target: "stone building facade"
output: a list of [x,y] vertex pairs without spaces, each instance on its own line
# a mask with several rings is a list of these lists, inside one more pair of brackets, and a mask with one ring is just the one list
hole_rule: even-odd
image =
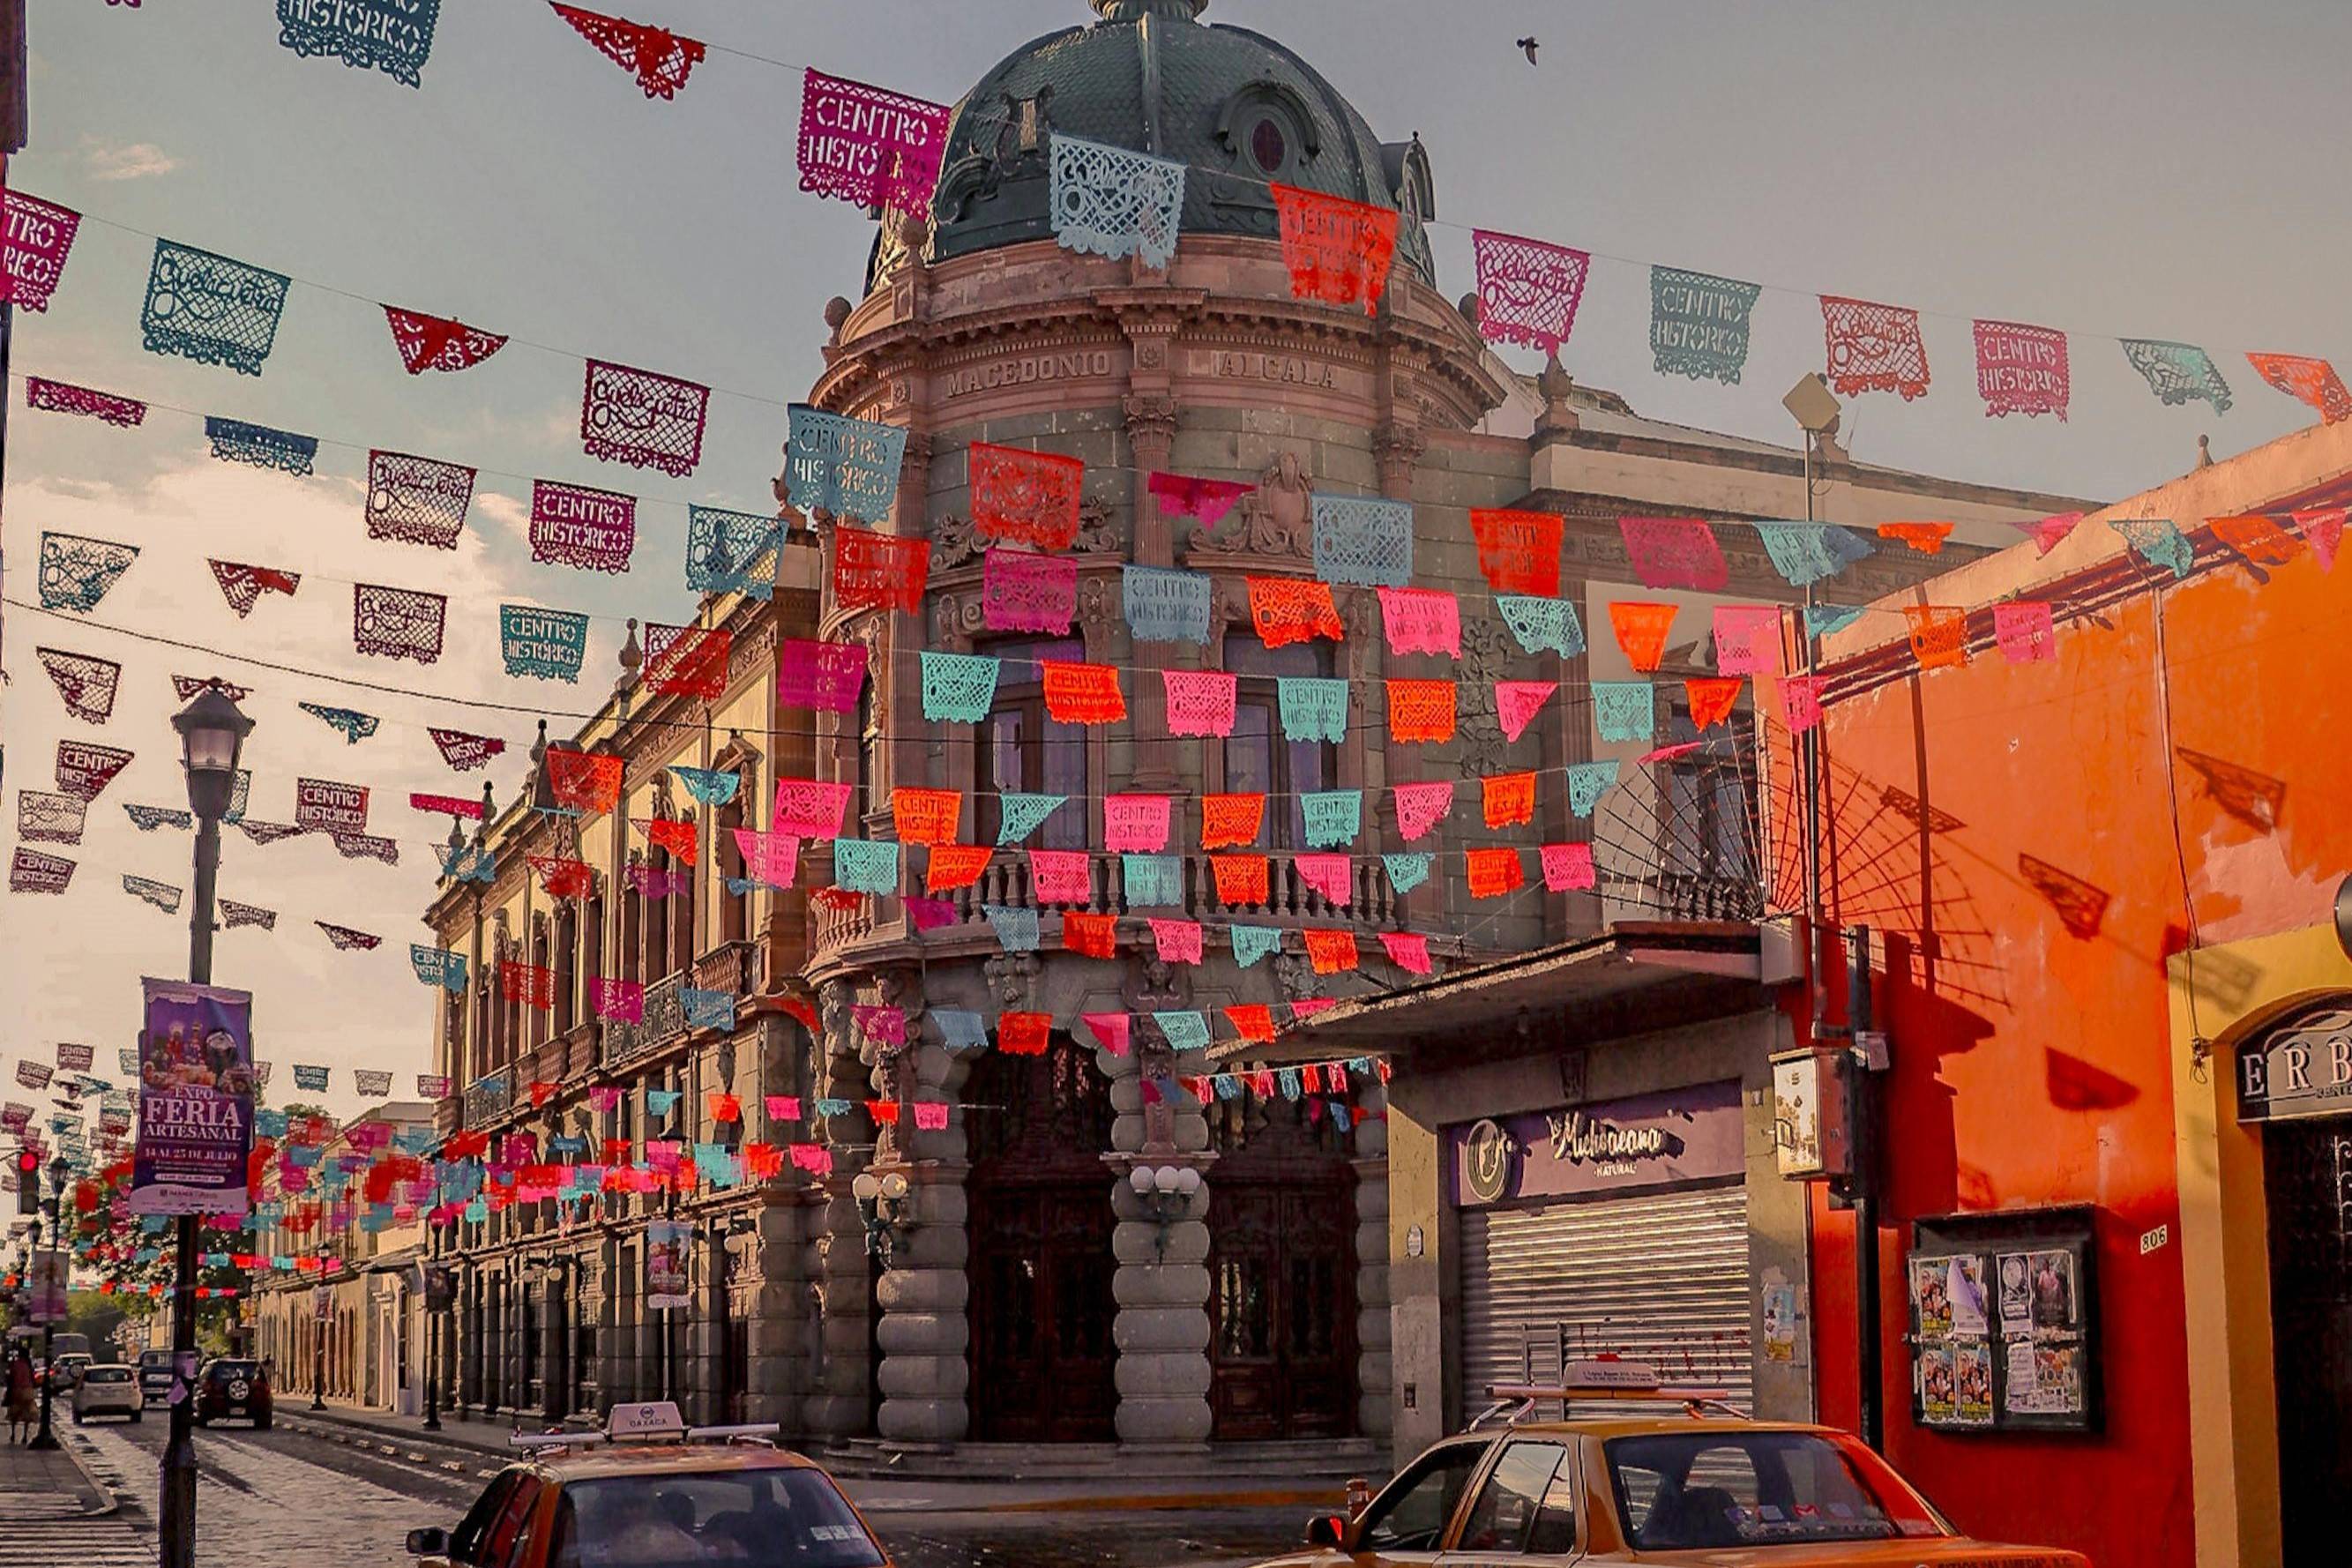
[[[1129,1054],[1097,1049],[1077,1016],[1296,1001],[1401,984],[1376,957],[1355,974],[1317,976],[1294,934],[1269,963],[1238,966],[1217,932],[1236,920],[1287,931],[1345,925],[1370,955],[1381,931],[1416,931],[1443,966],[1529,948],[1593,928],[1608,912],[1754,912],[1758,894],[1753,747],[1696,764],[1638,764],[1591,732],[1589,681],[1623,676],[1612,647],[1570,657],[1524,653],[1496,615],[1480,571],[1469,513],[1494,506],[1548,510],[1566,519],[1562,593],[1595,627],[1616,598],[1678,597],[1703,626],[1707,595],[1663,595],[1634,582],[1615,523],[1621,514],[1782,518],[1805,514],[1800,454],[1636,416],[1621,398],[1512,373],[1439,288],[1423,222],[1436,212],[1432,161],[1417,141],[1388,143],[1297,54],[1250,30],[1202,24],[1198,0],[1094,0],[1098,20],[1025,45],[959,102],[929,217],[885,218],[860,297],[826,308],[825,364],[809,401],[908,432],[889,532],[929,540],[930,577],[915,611],[848,609],[832,598],[834,520],[793,528],[773,602],[709,600],[705,621],[737,629],[738,667],[725,698],[705,705],[645,695],[625,669],[608,710],[573,742],[622,756],[628,800],[609,818],[552,817],[517,802],[489,829],[499,879],[447,885],[428,918],[472,960],[476,988],[448,1005],[445,1068],[467,1088],[441,1110],[444,1128],[574,1130],[642,1144],[647,1085],[683,1089],[689,1140],[740,1137],[698,1109],[709,1089],[957,1106],[944,1130],[872,1124],[862,1109],[781,1136],[817,1139],[831,1149],[823,1177],[790,1171],[681,1207],[698,1226],[696,1305],[668,1330],[637,1296],[648,1199],[609,1195],[590,1221],[509,1209],[450,1238],[467,1260],[453,1371],[461,1398],[552,1414],[667,1389],[717,1418],[774,1420],[808,1439],[926,1448],[986,1443],[1384,1442],[1391,1429],[1389,1237],[1381,1090],[1361,1079],[1344,1131],[1304,1101],[1152,1095],[1145,1083],[1209,1070],[1140,1016]],[[742,773],[739,821],[769,827],[778,778],[813,777],[851,785],[847,834],[892,837],[891,790],[908,785],[961,791],[966,842],[995,842],[999,795],[1067,795],[1031,843],[1096,852],[1092,895],[1083,906],[1039,902],[1018,849],[996,855],[952,920],[918,931],[902,896],[831,906],[807,896],[833,879],[829,845],[803,847],[798,889],[726,895],[721,866],[694,868],[695,893],[658,912],[622,885],[631,858],[652,854],[631,819],[693,813],[706,845],[723,824],[712,809],[664,795],[671,763]],[[1313,576],[1311,499],[1318,491],[1409,500],[1415,510],[1414,584],[1463,595],[1463,658],[1390,654],[1370,590],[1340,589],[1346,637],[1270,648],[1254,630],[1244,579]],[[966,451],[978,441],[1085,459],[1077,614],[1066,637],[991,631]],[[1165,965],[1124,899],[1096,801],[1154,792],[1178,800],[1177,847],[1197,842],[1189,806],[1199,795],[1265,791],[1266,901],[1221,903],[1206,856],[1184,855],[1183,914],[1204,922],[1211,941],[1201,965]],[[1181,159],[1190,166],[1179,249],[1167,268],[1065,250],[1047,206],[1052,137],[1064,133]],[[1373,311],[1293,299],[1276,230],[1269,180],[1397,208],[1397,264]],[[1621,797],[1594,824],[1600,894],[1472,900],[1458,875],[1465,843],[1534,844],[1570,836],[1557,771],[1596,756],[1623,755]],[[1956,520],[1962,538],[2063,508],[2063,500],[1929,479],[1848,463],[1831,443],[1816,490],[1824,515],[1855,527],[1919,514]],[[1441,872],[1397,892],[1381,865],[1401,847],[1387,786],[1548,770],[1535,822],[1498,836],[1479,822],[1467,788],[1434,847]],[[864,643],[874,671],[853,715],[782,710],[772,679],[778,636]],[[1121,569],[1130,563],[1209,574],[1210,634],[1199,650],[1132,640],[1122,613]],[[1309,889],[1292,857],[1306,847],[1297,797],[1360,788],[1367,812],[1344,904]],[[1462,682],[1458,733],[1443,746],[1386,744],[1377,684],[1423,676]],[[1129,721],[1080,729],[1045,714],[1037,670],[1044,658],[1121,668]],[[1237,720],[1223,740],[1169,735],[1158,671],[1172,662],[1239,678]],[[992,654],[1005,662],[982,724],[923,717],[923,650]],[[1049,1012],[1049,1049],[1036,1058],[951,1050],[934,1014]],[[1289,742],[1277,710],[1282,676],[1345,677],[1355,684],[1338,742]],[[1154,470],[1255,487],[1213,525],[1161,510],[1145,490]],[[599,864],[599,893],[580,910],[549,906],[523,862],[560,843]],[[646,1026],[598,1025],[579,1000],[605,954],[650,987]],[[496,958],[525,954],[565,975],[570,1012],[533,1015],[498,992]],[[738,991],[731,1032],[688,1028],[652,999],[686,977]],[[1564,699],[1508,741],[1493,709],[1495,679],[1558,679]],[[1118,957],[1089,960],[1057,940],[1066,908],[1118,915]],[[1895,591],[1933,563],[1879,556],[1833,586],[1858,600]],[[1762,552],[1735,553],[1722,600],[1786,600]],[[861,1174],[904,1178],[878,1257],[854,1184]],[[1180,1213],[1138,1195],[1131,1174],[1172,1166],[1200,1173]],[[851,1019],[861,1005],[902,1008],[907,1047],[878,1055]],[[984,906],[1035,910],[1036,952],[1005,952]],[[1676,647],[1668,668],[1703,674],[1706,637]],[[626,1090],[619,1110],[593,1113],[592,1084]],[[516,1099],[531,1081],[554,1085],[544,1104]]]

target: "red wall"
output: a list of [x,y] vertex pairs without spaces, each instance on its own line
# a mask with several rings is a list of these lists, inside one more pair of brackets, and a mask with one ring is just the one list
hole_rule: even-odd
[[[1839,925],[1866,923],[1885,934],[1889,973],[1878,978],[1876,1022],[1892,1034],[1894,1067],[1885,1082],[1886,1219],[1882,1241],[1886,1452],[1969,1531],[2083,1549],[2103,1568],[2184,1568],[2193,1561],[2184,1316],[2165,956],[2186,943],[2182,858],[2204,945],[2323,921],[2352,856],[2352,794],[2342,781],[2352,742],[2352,699],[2340,674],[2343,629],[2352,624],[2352,563],[2327,576],[2306,553],[2259,584],[2243,565],[2223,566],[2165,594],[2163,636],[2170,684],[2169,744],[2158,674],[2156,601],[2145,595],[2059,629],[2055,661],[2011,667],[1997,651],[1831,706],[1826,720],[1830,906]],[[2085,1201],[2096,1205],[2105,1433],[1949,1437],[1911,1425],[1903,1262],[1914,1216]],[[1824,1420],[1855,1420],[1852,1223],[1816,1198],[1813,1258],[1816,1347]],[[2210,1018],[2226,1017],[2227,973],[2207,970]],[[2174,1239],[2143,1257],[2140,1236],[2162,1225]],[[2028,583],[2034,557],[2013,551]]]

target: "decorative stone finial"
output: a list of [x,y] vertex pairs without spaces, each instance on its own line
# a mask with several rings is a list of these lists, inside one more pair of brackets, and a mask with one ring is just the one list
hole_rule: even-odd
[[1539,437],[1577,430],[1581,424],[1570,402],[1574,385],[1573,379],[1560,363],[1555,351],[1549,354],[1544,367],[1538,376],[1536,385],[1544,399],[1544,407],[1536,420],[1535,433]]
[[2214,465],[2210,452],[2210,435],[2200,434],[2198,439],[2199,455],[2196,466],[2200,468],[2209,468]]
[[626,621],[627,629],[624,643],[618,652],[617,659],[623,672],[615,687],[626,687],[633,679],[643,664],[643,654],[637,639],[637,621],[633,616]]
[[541,718],[538,722],[536,739],[529,753],[534,771],[541,768],[548,748],[546,719]]

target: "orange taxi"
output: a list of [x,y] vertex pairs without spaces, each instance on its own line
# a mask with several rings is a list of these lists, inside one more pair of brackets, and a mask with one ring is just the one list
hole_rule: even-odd
[[[1534,1568],[1538,1564],[1660,1563],[1754,1568],[2089,1568],[2085,1558],[2071,1551],[1995,1544],[1963,1536],[1877,1455],[1849,1435],[1832,1428],[1724,1416],[1699,1392],[1667,1389],[1651,1370],[1612,1363],[1593,1384],[1492,1389],[1501,1403],[1467,1433],[1437,1442],[1349,1515],[1318,1516],[1307,1524],[1307,1551],[1275,1560],[1260,1568],[1382,1568],[1391,1564],[1442,1563],[1444,1568]],[[1684,1399],[1685,1415],[1544,1421],[1525,1419],[1540,1400],[1571,1406],[1592,1398]],[[1479,1427],[1514,1404],[1519,1408],[1498,1427]]]
[[773,1445],[774,1426],[686,1428],[673,1402],[614,1405],[604,1433],[520,1435],[511,1440],[528,1454],[499,1473],[457,1527],[411,1530],[406,1547],[425,1568],[889,1568],[890,1558],[832,1478],[814,1462]]

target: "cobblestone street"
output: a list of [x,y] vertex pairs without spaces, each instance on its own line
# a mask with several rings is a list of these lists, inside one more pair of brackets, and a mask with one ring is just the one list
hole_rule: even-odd
[[[439,1445],[336,1442],[281,1419],[276,1430],[214,1426],[197,1433],[199,1568],[243,1568],[253,1563],[332,1563],[337,1568],[397,1568],[410,1562],[403,1543],[411,1527],[454,1523],[494,1468],[492,1457]],[[899,1568],[961,1568],[961,1564],[1032,1568],[1193,1568],[1245,1563],[1279,1551],[1297,1539],[1306,1508],[1148,1512],[925,1512],[900,1506],[869,1517]],[[87,1441],[86,1462],[100,1484],[113,1487],[126,1504],[108,1540],[134,1528],[152,1562],[157,1469],[167,1426],[154,1418],[139,1426],[95,1425],[68,1430],[67,1442]]]

